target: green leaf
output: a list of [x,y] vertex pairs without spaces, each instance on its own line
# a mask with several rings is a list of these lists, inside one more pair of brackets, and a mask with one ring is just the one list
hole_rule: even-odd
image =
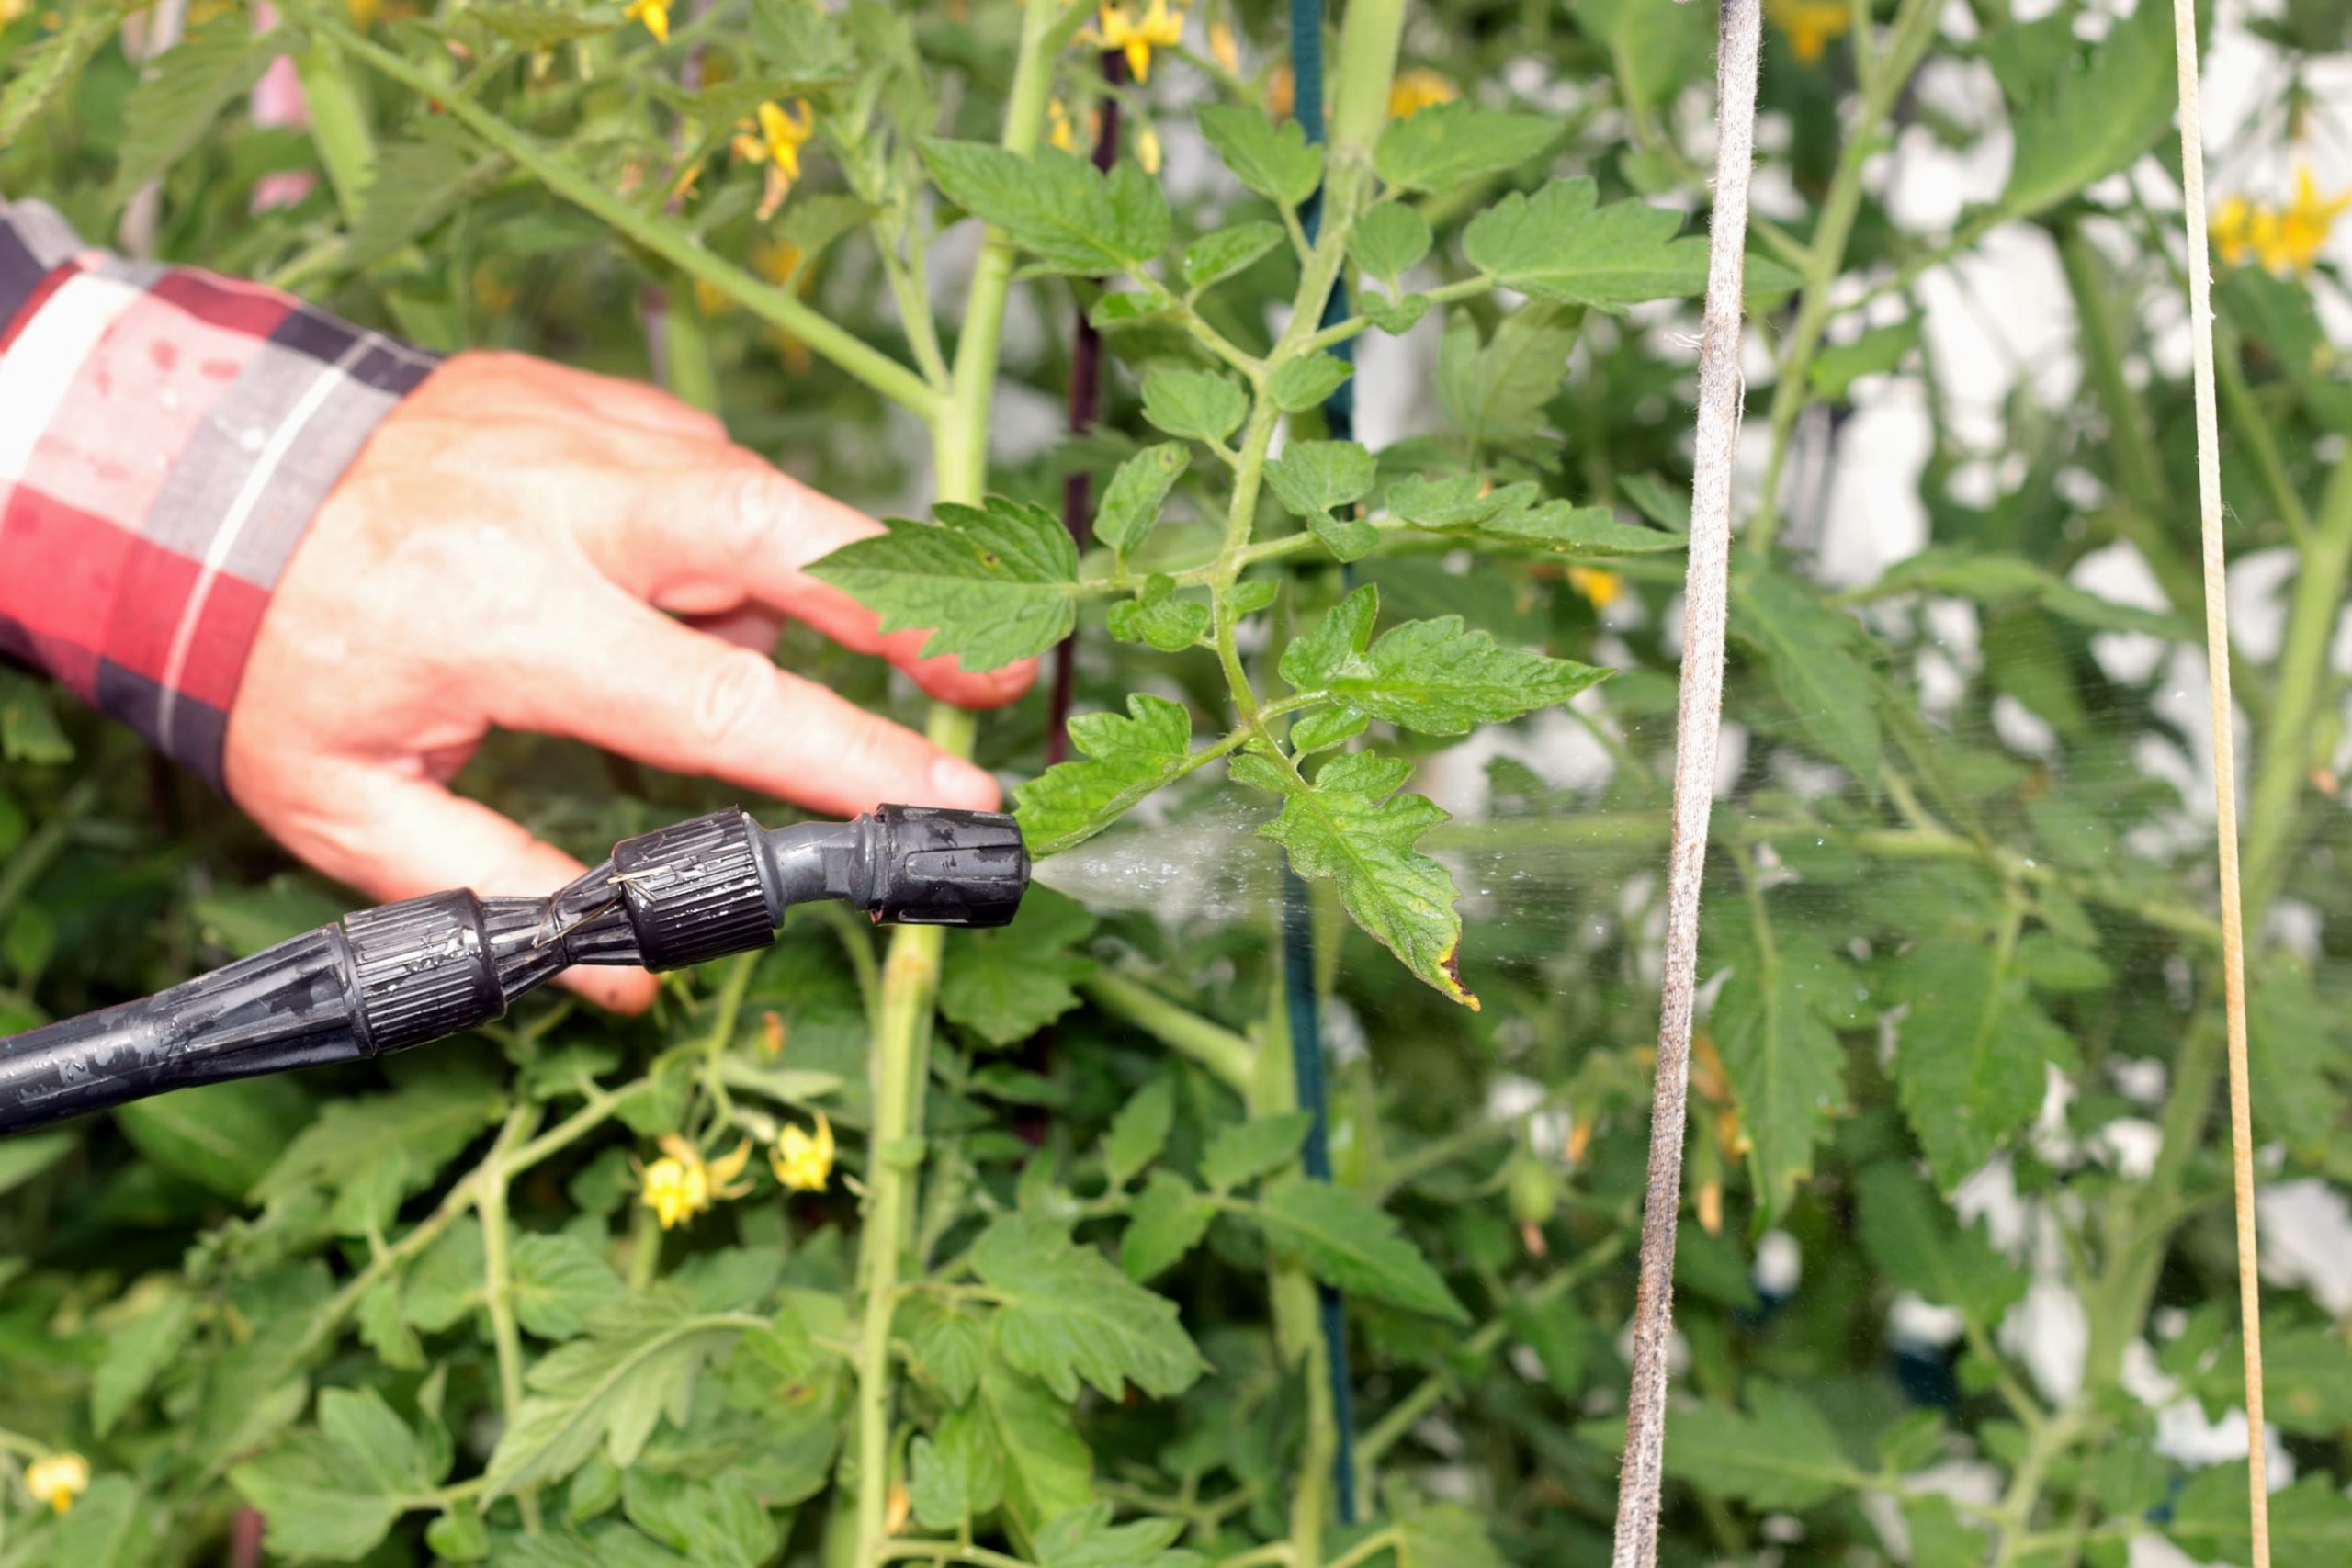
[[1973,1568],[1988,1561],[1990,1542],[1984,1529],[1961,1520],[1951,1498],[1940,1494],[1918,1494],[1903,1498],[1904,1519],[1910,1544],[1912,1568]]
[[1213,443],[1220,441],[1239,426],[1248,411],[1248,395],[1231,377],[1216,371],[1161,367],[1148,374],[1143,384],[1143,415],[1148,423],[1170,435]]
[[1088,161],[1053,147],[1044,147],[1031,158],[987,144],[933,139],[923,142],[924,157],[945,197],[1001,231],[1012,243],[1034,255],[1042,270],[1092,276],[1125,272],[1160,254],[1170,242],[1170,209],[1156,185],[1133,164],[1121,164],[1107,176]]
[[[2336,1568],[2352,1558],[2352,1499],[2339,1491],[2333,1476],[2312,1473],[2269,1497],[2269,1521],[2273,1568]],[[2174,1500],[2166,1530],[2173,1541],[2199,1560],[2240,1563],[2252,1562],[2246,1463],[2241,1461],[2216,1465],[2197,1472]]]
[[1179,268],[1189,289],[1202,290],[1241,271],[1285,243],[1283,231],[1275,223],[1255,220],[1215,231],[1190,243],[1179,256]]
[[2346,1064],[2334,1038],[2335,1017],[2315,991],[2308,969],[2293,957],[2275,953],[2266,956],[2249,990],[2249,1077],[2255,1122],[2267,1138],[2281,1139],[2292,1152],[2322,1164],[2334,1145],[2346,1108]]
[[2131,164],[2166,131],[2177,101],[2170,10],[2151,5],[2115,23],[2105,39],[2074,68],[2058,72],[2010,117],[2016,155],[2000,207],[2011,218],[2033,216]]
[[1383,182],[1401,189],[1438,192],[1451,191],[1494,174],[1516,169],[1552,145],[1562,132],[1559,123],[1552,118],[1483,109],[1464,101],[1429,106],[1407,118],[1390,121],[1374,146],[1374,168]]
[[599,1249],[572,1231],[549,1234],[526,1234],[517,1237],[513,1247],[510,1300],[523,1329],[548,1339],[567,1339],[579,1333],[586,1317],[615,1301],[624,1293],[624,1284]]
[[16,145],[21,132],[58,93],[79,78],[85,65],[111,39],[129,6],[119,0],[86,0],[62,14],[62,25],[30,43],[17,43],[10,61],[7,82],[0,89],[0,149]]
[[1108,1502],[1099,1502],[1057,1517],[1037,1534],[1034,1553],[1039,1568],[1196,1568],[1204,1562],[1194,1553],[1166,1551],[1185,1527],[1183,1520],[1155,1517],[1113,1526],[1113,1507]]
[[1365,557],[1379,542],[1379,532],[1370,522],[1353,515],[1337,517],[1319,513],[1308,518],[1308,528],[1339,561],[1351,562]]
[[26,673],[0,668],[0,759],[40,766],[56,766],[73,761],[76,751],[57,720],[47,687]]
[[1163,1076],[1153,1080],[1125,1100],[1105,1132],[1101,1145],[1107,1183],[1114,1189],[1121,1188],[1161,1154],[1172,1128],[1175,1106],[1174,1083]]
[[1320,353],[1288,361],[1267,380],[1267,393],[1278,408],[1286,412],[1297,412],[1321,406],[1353,373],[1353,365],[1330,355]]
[[1221,1127],[1207,1145],[1201,1160],[1201,1179],[1219,1195],[1270,1173],[1294,1161],[1315,1121],[1312,1112],[1301,1111],[1255,1117]]
[[2094,629],[2146,633],[2169,640],[2182,640],[2195,634],[2175,615],[2120,604],[2075,586],[2047,569],[2018,556],[1978,552],[1953,547],[1931,547],[1891,566],[1867,592],[1871,598],[1912,591],[1951,594],[1995,605],[2029,600],[2059,615]]
[[1312,196],[1321,181],[1323,148],[1306,142],[1303,127],[1293,118],[1277,126],[1254,109],[1211,104],[1199,110],[1199,128],[1221,159],[1244,186],[1285,207],[1297,208]]
[[1281,814],[1261,831],[1287,849],[1291,863],[1302,877],[1333,877],[1346,908],[1364,931],[1396,953],[1413,973],[1449,998],[1476,1009],[1477,999],[1461,985],[1458,969],[1461,924],[1453,907],[1456,891],[1445,868],[1413,847],[1421,836],[1448,816],[1423,796],[1395,794],[1410,772],[1409,762],[1362,753],[1333,757],[1309,788],[1288,787]]
[[1698,235],[1676,239],[1682,219],[1673,211],[1630,199],[1599,206],[1597,185],[1588,177],[1552,181],[1532,197],[1512,194],[1475,219],[1464,232],[1464,254],[1476,265],[1494,275],[1499,284],[1542,299],[1617,312],[1647,299],[1694,296],[1703,291],[1706,278],[1706,242]]
[[842,589],[881,615],[880,630],[930,629],[922,656],[956,653],[967,670],[989,670],[1043,651],[1068,635],[1075,622],[1076,547],[1060,520],[1038,506],[991,495],[980,508],[942,502],[935,525],[900,518],[885,521],[885,533],[850,543],[809,567],[811,574]]
[[855,45],[842,24],[820,6],[798,0],[761,0],[751,7],[750,39],[762,62],[797,84],[809,85],[852,78],[857,64]]
[[491,1548],[488,1529],[469,1502],[460,1500],[450,1505],[448,1510],[425,1528],[424,1543],[438,1560],[457,1562],[479,1562],[488,1559]]
[[1772,681],[1807,736],[1824,753],[1845,767],[1861,787],[1875,793],[1879,772],[1881,739],[1874,686],[1858,651],[1861,630],[1850,618],[1824,605],[1807,591],[1780,573],[1762,571],[1735,581],[1731,631],[1760,655]]
[[1603,506],[1577,506],[1566,501],[1553,500],[1518,510],[1501,509],[1468,531],[1480,539],[1526,549],[1588,558],[1675,552],[1687,548],[1686,537],[1619,521]]
[[918,1367],[953,1407],[967,1404],[978,1386],[986,1348],[985,1326],[979,1318],[964,1313],[943,1311],[928,1315],[915,1332],[912,1342]]
[[1377,330],[1392,335],[1400,335],[1411,330],[1435,303],[1427,296],[1420,294],[1406,294],[1392,299],[1366,291],[1359,295],[1355,302],[1358,312]]
[[1358,219],[1348,238],[1348,254],[1363,272],[1396,287],[1401,275],[1426,257],[1433,242],[1430,222],[1411,205],[1390,203],[1376,207]]
[[447,1469],[374,1390],[329,1389],[319,1397],[319,1430],[298,1432],[272,1453],[232,1470],[230,1483],[265,1517],[273,1551],[290,1556],[351,1561],[371,1551],[405,1511],[424,1505]]
[[1352,442],[1324,440],[1292,441],[1264,469],[1265,479],[1284,508],[1295,515],[1308,519],[1325,518],[1333,509],[1357,502],[1370,494],[1376,481],[1377,461],[1370,451]]
[[1894,1067],[1900,1102],[1926,1152],[1938,1185],[1948,1191],[1970,1175],[2035,1113],[2043,1099],[2046,1064],[2071,1065],[2075,1055],[2073,1041],[2028,999],[2022,980],[1990,945],[1945,942],[1922,944],[1908,954],[1896,984],[1909,1009],[1899,1028]]
[[1023,1213],[1000,1219],[983,1233],[971,1256],[979,1280],[1003,1298],[995,1323],[996,1346],[1012,1366],[1040,1378],[1063,1400],[1075,1400],[1081,1380],[1115,1402],[1128,1382],[1152,1396],[1169,1397],[1188,1388],[1206,1369],[1179,1323],[1175,1304],[1135,1284],[1091,1247],[1074,1245],[1059,1224],[1041,1214]]
[[1174,484],[1181,479],[1190,463],[1190,449],[1182,443],[1170,442],[1148,446],[1122,463],[1106,487],[1093,522],[1093,536],[1121,558],[1141,542],[1157,522]]
[[258,886],[225,889],[196,900],[192,907],[202,940],[226,949],[233,957],[243,958],[291,938],[335,922],[345,905],[311,878],[281,874]]
[[959,1528],[974,1511],[970,1498],[971,1485],[966,1464],[971,1452],[967,1447],[944,1455],[928,1436],[917,1435],[910,1445],[908,1495],[916,1520],[926,1529],[945,1531]]
[[1274,1249],[1296,1258],[1319,1279],[1342,1290],[1466,1325],[1469,1316],[1420,1251],[1402,1235],[1392,1218],[1344,1189],[1326,1182],[1293,1178],[1265,1189],[1251,1213],[1261,1221]]
[[481,1284],[485,1270],[483,1241],[479,1219],[469,1213],[456,1222],[425,1249],[410,1270],[401,1301],[407,1321],[426,1334],[438,1333],[451,1327],[483,1303]]
[[177,1091],[119,1107],[113,1113],[117,1125],[146,1159],[222,1197],[242,1198],[252,1191],[301,1128],[311,1122],[312,1102],[299,1086],[281,1077],[233,1081]]
[[1534,435],[1544,425],[1544,407],[1559,389],[1576,338],[1576,326],[1554,307],[1537,305],[1523,308],[1501,321],[1491,342],[1482,342],[1476,321],[1466,313],[1458,313],[1449,324],[1441,346],[1436,389],[1441,407],[1476,448]]
[[1690,494],[1688,486],[1670,486],[1655,472],[1619,476],[1617,482],[1622,492],[1641,513],[1661,527],[1680,535],[1688,535],[1690,527]]
[[10,1191],[40,1175],[84,1142],[79,1130],[66,1128],[39,1134],[18,1134],[0,1143],[0,1192]]
[[1144,644],[1163,652],[1178,653],[1202,644],[1212,626],[1212,608],[1205,600],[1175,598],[1173,580],[1157,572],[1148,577],[1136,598],[1114,604],[1107,612],[1107,626],[1112,636],[1119,640]]
[[538,1361],[526,1374],[527,1396],[502,1434],[488,1465],[486,1496],[492,1498],[566,1476],[602,1447],[615,1464],[625,1470],[634,1461],[666,1409],[678,1409],[704,1360],[734,1344],[744,1326],[735,1316],[691,1316],[682,1297],[663,1292],[625,1298],[591,1316],[587,1337],[569,1342]]
[[1711,1402],[1669,1412],[1665,1447],[1668,1472],[1710,1495],[1740,1502],[1759,1511],[1799,1510],[1812,1507],[1858,1485],[1860,1479],[1829,1423],[1811,1403],[1785,1386],[1750,1378],[1747,1414]]
[[1094,961],[1075,949],[1093,932],[1095,921],[1083,907],[1046,888],[1030,891],[1012,923],[1001,930],[967,932],[947,947],[938,994],[939,1008],[952,1021],[998,1048],[1019,1043],[1079,1004],[1071,983],[1094,970]]
[[1402,1512],[1396,1523],[1399,1534],[1398,1568],[1509,1568],[1505,1560],[1493,1543],[1485,1521],[1476,1511],[1456,1503],[1426,1504]]
[[1851,343],[1829,345],[1820,350],[1809,369],[1809,378],[1815,392],[1825,400],[1843,400],[1855,381],[1863,376],[1891,373],[1923,342],[1920,320],[1912,316],[1892,325],[1871,329]]
[[497,1082],[484,1074],[440,1064],[396,1092],[334,1101],[323,1106],[252,1188],[254,1199],[267,1204],[312,1189],[335,1196],[334,1221],[340,1235],[361,1235],[387,1229],[399,1201],[426,1186],[494,1120],[503,1109],[503,1092]]
[[153,1310],[111,1329],[107,1337],[104,1357],[93,1373],[90,1387],[91,1424],[103,1438],[153,1382],[157,1376],[175,1360],[189,1339],[194,1325],[194,1305],[186,1293],[174,1289],[161,1296]]
[[1459,615],[1404,623],[1366,647],[1377,612],[1377,588],[1366,583],[1331,611],[1313,634],[1295,639],[1283,655],[1279,672],[1297,690],[1323,692],[1351,710],[1429,735],[1460,735],[1483,723],[1506,721],[1566,699],[1604,678],[1610,671],[1535,653],[1501,648],[1486,632],[1468,630]]
[[1173,779],[1190,756],[1191,716],[1183,707],[1164,698],[1136,693],[1127,699],[1128,717],[1104,712],[1074,716],[1069,725],[1071,747],[1087,760],[1060,762],[1014,790],[1017,817],[1032,854],[1041,857],[1066,850],[1090,838],[1149,794]]
[[1025,1529],[1034,1532],[1049,1520],[1092,1501],[1091,1454],[1076,1431],[1069,1405],[1054,1398],[1040,1382],[991,1356],[983,1368],[978,1409],[983,1413],[1001,1461],[1005,1508]]
[[[2266,1418],[2288,1434],[2317,1439],[2333,1437],[2344,1428],[2352,1407],[2352,1348],[2340,1326],[2300,1326],[2267,1329],[2262,1339]],[[2217,1413],[2245,1404],[2243,1342],[2233,1340],[2207,1364],[2194,1384],[2208,1411]]]
[[662,1473],[639,1467],[623,1475],[623,1505],[629,1520],[651,1539],[677,1551],[699,1568],[760,1568],[776,1556],[781,1534],[758,1490],[744,1474],[724,1474],[709,1479]]
[[119,202],[195,148],[218,115],[254,86],[272,60],[287,49],[286,36],[278,28],[257,33],[248,14],[238,10],[220,15],[190,31],[183,40],[156,59],[122,107],[122,136],[112,196]]
[[1900,1166],[1880,1165],[1866,1169],[1860,1178],[1860,1236],[1869,1258],[1892,1285],[1912,1291],[1929,1303],[1954,1308],[1975,1325],[1991,1330],[2024,1295],[2026,1281],[2020,1270],[1989,1243],[1981,1224],[1961,1225],[1946,1205]]
[[150,1497],[127,1475],[114,1474],[97,1476],[48,1538],[46,1553],[37,1561],[79,1568],[144,1568],[174,1559],[165,1543],[170,1517],[164,1508]]
[[1201,1241],[1217,1213],[1216,1203],[1182,1179],[1166,1170],[1156,1171],[1130,1211],[1127,1227],[1122,1238],[1121,1265],[1130,1280],[1144,1284],[1179,1261]]
[[359,212],[351,229],[344,265],[355,270],[372,265],[427,231],[479,194],[481,185],[505,167],[503,160],[477,161],[465,147],[448,140],[415,140],[392,142],[378,152],[373,175],[361,195]]
[[464,13],[470,19],[481,22],[508,40],[536,52],[572,39],[600,35],[613,30],[623,20],[620,13],[607,9],[566,11],[516,0],[472,0]]
[[1814,1151],[1828,1135],[1830,1118],[1845,1101],[1844,1052],[1821,1014],[1827,988],[1839,984],[1841,968],[1827,951],[1800,932],[1783,930],[1775,943],[1761,938],[1741,951],[1710,1016],[1710,1027],[1735,1091],[1762,1224],[1777,1224],[1800,1182],[1814,1175]]

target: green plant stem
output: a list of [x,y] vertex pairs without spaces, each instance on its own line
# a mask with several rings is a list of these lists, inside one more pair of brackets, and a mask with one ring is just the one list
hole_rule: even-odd
[[[938,927],[901,926],[893,932],[885,956],[871,1064],[874,1122],[859,1267],[862,1313],[857,1365],[856,1562],[865,1568],[886,1560],[892,1389],[891,1325],[916,1213],[922,1156],[923,1101],[944,933]],[[975,505],[985,497],[989,416],[1015,254],[1003,235],[991,231],[974,266],[949,389],[943,400],[926,385],[927,406],[918,411],[933,420],[936,500]],[[1046,114],[1057,52],[1085,12],[1052,0],[1026,0],[1021,48],[1004,118],[1001,145],[1024,155],[1036,147]],[[925,728],[931,741],[955,756],[970,757],[977,728],[972,714],[934,702]]]
[[682,400],[708,412],[718,413],[720,402],[716,372],[712,361],[707,323],[692,286],[666,289],[662,307],[663,358],[668,389]]
[[2272,424],[2245,378],[2238,342],[2233,333],[2227,338],[2216,356],[2222,407],[2247,454],[2253,458],[2256,469],[2299,550],[2310,547],[2315,530],[2312,518],[2288,474]]
[[2080,345],[2086,376],[2105,420],[2120,504],[2109,512],[2117,532],[2142,553],[2176,613],[2201,621],[2202,586],[2199,570],[2166,535],[2163,520],[2177,513],[2143,403],[2125,374],[2120,330],[2113,315],[2112,290],[2103,262],[2078,226],[2069,223],[2055,230],[2062,267],[2077,316]]
[[1402,1556],[1405,1539],[1401,1530],[1392,1526],[1369,1535],[1327,1564],[1325,1568],[1357,1568],[1383,1552],[1391,1552]]
[[467,98],[447,96],[447,85],[419,66],[340,23],[323,20],[317,26],[347,53],[412,91],[440,102],[445,112],[560,197],[582,209],[625,237],[668,261],[692,277],[706,281],[752,313],[786,330],[846,374],[929,421],[942,412],[942,394],[909,367],[868,344],[784,288],[774,285],[704,249],[684,227],[663,216],[644,212],[545,148],[538,141]]
[[318,38],[294,57],[310,118],[311,134],[345,224],[357,220],[362,198],[375,176],[376,144],[363,107],[335,43]]
[[883,1543],[876,1562],[924,1561],[939,1563],[950,1562],[967,1565],[971,1568],[1032,1568],[1031,1564],[1020,1559],[988,1549],[945,1541],[923,1540],[896,1540]]
[[[475,1202],[482,1228],[485,1305],[490,1317],[500,1387],[502,1415],[511,1424],[520,1408],[523,1398],[523,1365],[519,1329],[514,1306],[508,1208],[508,1175],[503,1160],[535,1129],[540,1112],[537,1104],[526,1104],[514,1109],[474,1179]],[[526,1533],[538,1534],[541,1521],[535,1490],[526,1488],[516,1495]]]
[[1079,987],[1102,1011],[1138,1028],[1199,1065],[1238,1092],[1247,1093],[1255,1078],[1258,1050],[1248,1040],[1165,998],[1137,981],[1104,969],[1080,980]]
[[1882,125],[1932,42],[1942,6],[1938,0],[1902,0],[1891,28],[1887,50],[1861,96],[1800,270],[1804,281],[1797,315],[1781,355],[1770,415],[1771,447],[1759,505],[1745,532],[1746,544],[1759,555],[1769,551],[1782,520],[1778,492],[1797,420],[1809,400],[1810,367],[1834,309],[1831,297],[1844,265],[1846,249],[1863,198],[1863,173],[1870,158],[1879,148]]
[[2279,890],[2303,833],[2300,805],[2313,758],[2310,754],[2311,738],[2333,682],[2327,659],[2352,566],[2352,457],[2339,458],[2330,476],[2296,573],[2284,646],[2274,682],[2268,725],[2259,745],[2253,795],[2247,814],[2245,902],[2247,930],[2260,933],[2267,908]]

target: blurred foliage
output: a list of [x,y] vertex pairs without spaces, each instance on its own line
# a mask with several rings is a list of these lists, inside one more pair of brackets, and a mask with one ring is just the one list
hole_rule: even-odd
[[[872,936],[805,912],[770,952],[673,978],[649,1016],[616,1021],[549,996],[496,1029],[379,1065],[176,1094],[0,1146],[0,1447],[86,1455],[94,1478],[68,1513],[11,1479],[0,1562],[220,1561],[240,1507],[289,1559],[852,1564],[857,1499],[886,1497],[892,1559],[1073,1565],[1597,1561],[1611,1515],[1655,1023],[1710,10],[1652,0],[1415,6],[1405,62],[1417,73],[1364,161],[1326,171],[1288,110],[1279,6],[1210,1],[1129,84],[1080,41],[1052,66],[1053,125],[1097,124],[1115,99],[1135,149],[1102,177],[1058,150],[1000,151],[1023,6],[759,1],[198,6],[188,39],[141,72],[133,5],[0,7],[0,187],[111,234],[127,198],[159,180],[161,255],[275,281],[439,350],[520,348],[622,375],[662,374],[783,465],[878,513],[922,511],[932,472],[894,366],[936,391],[970,329],[953,309],[984,217],[1020,252],[985,502],[899,525],[822,569],[978,661],[1035,650],[1076,626],[1079,758],[1045,773],[1045,694],[989,718],[980,756],[1022,785],[1023,824],[1042,850],[1080,846],[1145,799],[1169,853],[1218,856],[1216,895],[1092,912],[1043,890],[1005,932],[952,938],[913,1147],[872,1145],[879,971]],[[2143,1534],[2246,1562],[2243,1473],[2176,1440],[2240,1399],[2166,6],[2078,4],[2014,23],[1999,0],[1774,6],[1762,77],[1775,195],[1751,242],[1750,441],[1765,455],[1736,557],[1727,712],[1736,727],[1716,807],[1663,1562],[2120,1563]],[[2345,304],[2333,265],[2226,267],[2217,283],[2233,554],[2284,564],[2273,624],[2244,628],[2237,692],[2253,728],[2246,848],[2256,1118],[2268,1181],[2351,1182],[2341,676],[2330,656],[2352,566],[2348,388],[2321,314]],[[331,918],[337,891],[291,871],[232,811],[31,681],[0,671],[0,1031],[155,988]],[[2297,1480],[2274,1501],[2276,1562],[2352,1557],[2352,1343],[2324,1292],[2269,1294],[2269,1406]],[[463,782],[590,860],[720,795],[548,740],[502,738]],[[2077,378],[2012,366],[1992,411],[1958,413],[1949,341],[1928,330],[1997,237],[2063,277],[2077,318]],[[1929,415],[1916,498],[1928,546],[1864,581],[1830,567],[1826,502],[1860,407],[1899,392]],[[1316,886],[1332,1035],[1334,1187],[1295,1168],[1269,831]],[[861,1194],[888,1169],[922,1168],[880,1350],[887,1476],[860,1474]],[[1427,430],[1376,452],[1324,439],[1342,340],[1419,330]],[[2341,6],[2296,0],[2256,25],[2284,65],[2255,121],[2285,132],[2321,113],[2305,74],[2347,42]],[[1332,1416],[1313,1284],[1345,1290],[1364,1524],[1327,1515]],[[1889,209],[1916,155],[2017,149],[2001,194],[1921,228]],[[910,692],[810,635],[778,656],[860,701],[920,720]],[[315,130],[252,124],[245,94],[270,57],[299,61]],[[1057,434],[1084,316],[1106,344],[1105,417]],[[1442,821],[1404,782],[1485,757],[1476,820]],[[1053,512],[1064,479],[1091,476],[1097,544],[1073,552]],[[1329,230],[1316,245],[1287,205],[1330,174]],[[865,366],[795,329],[804,308],[848,330]],[[707,1201],[664,1229],[646,1178]],[[821,1112],[841,1168],[801,1193]]]

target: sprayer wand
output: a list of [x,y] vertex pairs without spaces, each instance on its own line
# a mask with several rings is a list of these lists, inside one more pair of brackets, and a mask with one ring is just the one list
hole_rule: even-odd
[[619,842],[609,859],[548,897],[483,897],[461,888],[361,910],[155,995],[0,1040],[0,1134],[174,1089],[408,1050],[497,1020],[514,1000],[573,964],[638,965],[665,971],[767,945],[793,904],[839,898],[870,913],[876,922],[990,928],[1011,921],[1028,885],[1031,865],[1016,823],[1004,814],[887,805],[852,821],[764,829],[733,807]]

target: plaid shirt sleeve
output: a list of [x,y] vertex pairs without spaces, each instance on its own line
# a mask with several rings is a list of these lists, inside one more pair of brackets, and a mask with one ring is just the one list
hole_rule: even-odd
[[380,334],[354,327],[281,293],[189,269],[138,265],[83,246],[55,210],[36,202],[0,203],[0,652],[39,667],[220,788],[227,717],[268,600],[305,526],[382,419],[435,365],[433,357]]

